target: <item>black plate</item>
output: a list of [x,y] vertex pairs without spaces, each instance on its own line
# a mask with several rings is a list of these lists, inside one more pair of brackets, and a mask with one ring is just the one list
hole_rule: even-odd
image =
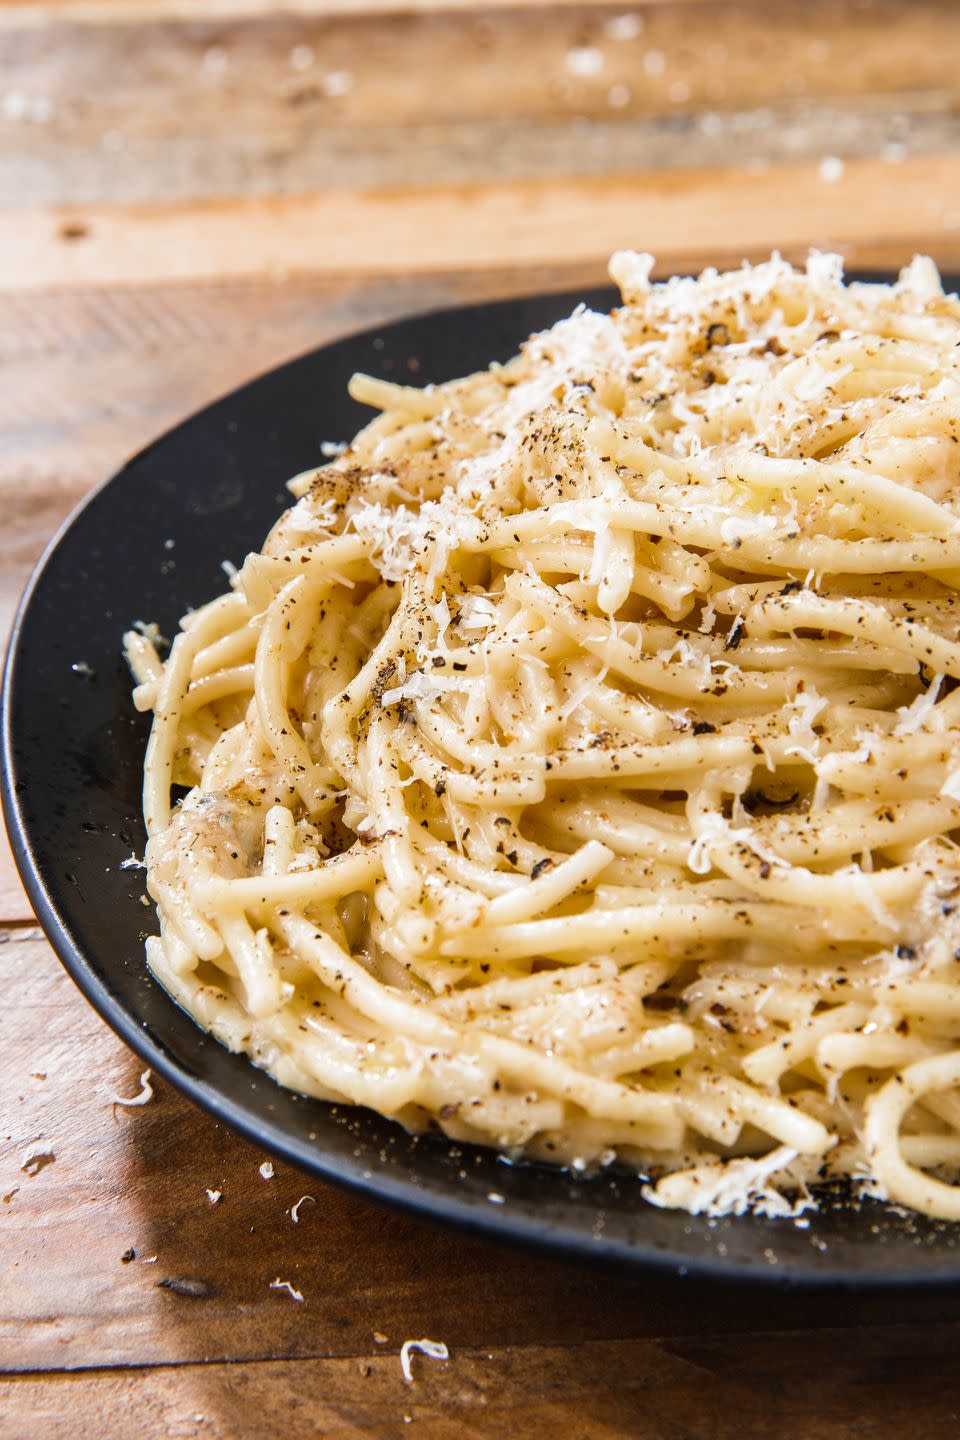
[[141,768],[148,724],[132,710],[129,677],[120,654],[121,632],[140,617],[172,635],[183,612],[224,590],[221,561],[242,562],[288,502],[285,479],[319,461],[321,441],[348,439],[369,415],[346,395],[346,381],[355,368],[398,380],[439,381],[508,357],[527,334],[566,315],[578,298],[607,310],[615,297],[607,290],[582,296],[543,296],[417,317],[325,347],[262,377],[201,412],[150,446],[86,501],[48,548],[29,585],[10,640],[3,695],[3,806],[18,866],[37,915],[61,961],[97,1011],[147,1064],[224,1122],[292,1164],[380,1200],[514,1242],[635,1266],[660,1266],[700,1275],[847,1285],[952,1283],[960,1280],[960,1228],[892,1214],[876,1204],[832,1206],[810,1218],[809,1228],[751,1217],[711,1222],[649,1207],[631,1176],[578,1177],[536,1166],[507,1166],[494,1155],[434,1139],[415,1139],[370,1112],[332,1107],[291,1093],[204,1034],[148,974],[143,957],[144,933],[156,927],[153,911],[142,906],[143,872],[119,868],[132,851],[142,855]]

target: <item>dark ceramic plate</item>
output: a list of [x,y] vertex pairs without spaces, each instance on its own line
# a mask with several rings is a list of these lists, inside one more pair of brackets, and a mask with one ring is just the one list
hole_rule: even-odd
[[[143,872],[119,868],[132,851],[142,854],[141,768],[148,723],[132,709],[129,677],[120,654],[121,633],[136,619],[155,620],[170,635],[184,611],[223,591],[222,559],[239,563],[261,540],[288,500],[284,480],[318,461],[321,441],[349,438],[368,414],[346,396],[346,381],[355,368],[402,381],[416,368],[416,382],[447,379],[508,357],[527,334],[568,314],[578,295],[526,299],[418,317],[327,346],[260,378],[195,416],[145,450],[85,503],[49,547],[30,583],[11,638],[3,695],[3,804],[18,866],[37,914],[62,963],[99,1013],[145,1062],[220,1119],[293,1165],[386,1202],[509,1241],[637,1267],[656,1266],[709,1276],[848,1285],[947,1283],[960,1280],[960,1228],[897,1216],[877,1205],[830,1204],[803,1229],[790,1222],[747,1218],[711,1222],[647,1206],[633,1176],[579,1178],[537,1166],[509,1166],[489,1154],[435,1139],[415,1139],[370,1112],[338,1109],[292,1094],[206,1036],[149,975],[143,958],[143,935],[156,926],[152,911],[142,906]],[[609,309],[611,291],[582,297]]]

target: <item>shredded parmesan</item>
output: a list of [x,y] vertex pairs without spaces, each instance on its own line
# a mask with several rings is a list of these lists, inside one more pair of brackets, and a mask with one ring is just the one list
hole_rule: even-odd
[[291,1219],[294,1224],[299,1223],[299,1213],[301,1205],[307,1201],[309,1201],[316,1204],[315,1197],[307,1194],[300,1197],[291,1208],[290,1213]]
[[790,735],[796,743],[786,748],[785,755],[795,755],[815,767],[819,753],[820,738],[813,729],[813,723],[827,706],[828,701],[811,688],[804,691],[793,700],[789,708],[788,729]]
[[150,1082],[152,1072],[148,1069],[143,1072],[140,1077],[141,1088],[137,1095],[127,1098],[121,1097],[111,1093],[109,1097],[112,1104],[127,1108],[131,1108],[146,1105],[154,1096],[154,1092]]
[[927,689],[912,701],[910,705],[899,708],[897,712],[899,719],[892,732],[896,735],[907,735],[915,733],[925,727],[934,715],[939,694],[945,677],[941,674],[936,674]]
[[807,1194],[792,1203],[769,1182],[777,1173],[785,1170],[797,1157],[797,1152],[783,1145],[758,1160],[742,1159],[729,1161],[725,1164],[702,1164],[687,1170],[677,1171],[644,1190],[645,1199],[662,1208],[682,1208],[696,1215],[718,1216],[751,1213],[772,1218],[793,1218],[817,1206]]
[[960,768],[956,768],[949,773],[940,788],[940,795],[950,799],[960,800]]
[[401,1346],[400,1359],[404,1380],[408,1384],[412,1384],[414,1379],[411,1362],[411,1357],[414,1352],[420,1353],[428,1357],[446,1361],[449,1357],[449,1351],[446,1344],[428,1339],[408,1340]]
[[268,1287],[272,1289],[285,1290],[295,1302],[303,1302],[304,1298],[303,1293],[292,1285],[292,1283],[286,1280],[282,1280],[278,1276]]
[[53,1150],[47,1147],[40,1147],[34,1146],[25,1153],[21,1160],[20,1167],[21,1171],[31,1176],[35,1176],[47,1166],[55,1162],[56,1156]]

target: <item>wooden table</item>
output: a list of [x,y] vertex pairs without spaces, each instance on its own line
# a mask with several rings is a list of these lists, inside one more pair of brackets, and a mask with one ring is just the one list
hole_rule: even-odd
[[[599,281],[606,252],[621,244],[655,250],[663,268],[831,245],[857,264],[899,265],[919,247],[960,268],[960,10],[952,3],[682,0],[638,5],[291,0],[280,12],[257,0],[0,0],[0,625],[6,628],[28,569],[60,518],[133,449],[198,405],[261,369],[344,331],[432,305]],[[4,1437],[484,1437],[837,1440],[848,1435],[940,1440],[960,1412],[960,1296],[835,1298],[703,1288],[684,1278],[631,1279],[514,1254],[385,1212],[281,1168],[264,1180],[260,1156],[161,1085],[144,1108],[113,1108],[109,1094],[135,1095],[141,1070],[60,972],[5,858],[0,874],[0,1435]],[[422,1335],[448,1343],[449,1363],[417,1358],[412,1386],[401,1375],[400,1344]]]

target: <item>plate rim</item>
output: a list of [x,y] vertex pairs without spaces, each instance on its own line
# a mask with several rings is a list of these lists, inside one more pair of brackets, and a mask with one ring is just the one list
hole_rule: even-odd
[[[121,466],[89,491],[59,525],[34,564],[17,605],[6,646],[0,692],[0,802],[15,865],[41,930],[67,974],[102,1020],[137,1057],[193,1103],[251,1143],[296,1168],[368,1200],[478,1238],[562,1260],[603,1267],[627,1265],[635,1275],[649,1272],[768,1290],[871,1292],[938,1291],[960,1284],[960,1257],[940,1268],[918,1271],[853,1270],[827,1265],[801,1269],[752,1266],[718,1255],[692,1256],[679,1249],[596,1236],[500,1207],[479,1208],[475,1203],[386,1172],[364,1174],[364,1162],[313,1148],[187,1069],[113,993],[72,938],[45,883],[19,797],[12,716],[26,621],[53,557],[84,513],[115,485],[122,485],[128,470],[182,428],[254,386],[342,343],[384,338],[412,323],[549,301],[574,306],[618,293],[610,285],[527,292],[509,297],[412,311],[380,324],[345,331],[274,366],[270,366],[174,422],[125,459]],[[889,279],[895,271],[853,271],[847,279]],[[749,1224],[752,1217],[744,1215],[736,1223]]]

